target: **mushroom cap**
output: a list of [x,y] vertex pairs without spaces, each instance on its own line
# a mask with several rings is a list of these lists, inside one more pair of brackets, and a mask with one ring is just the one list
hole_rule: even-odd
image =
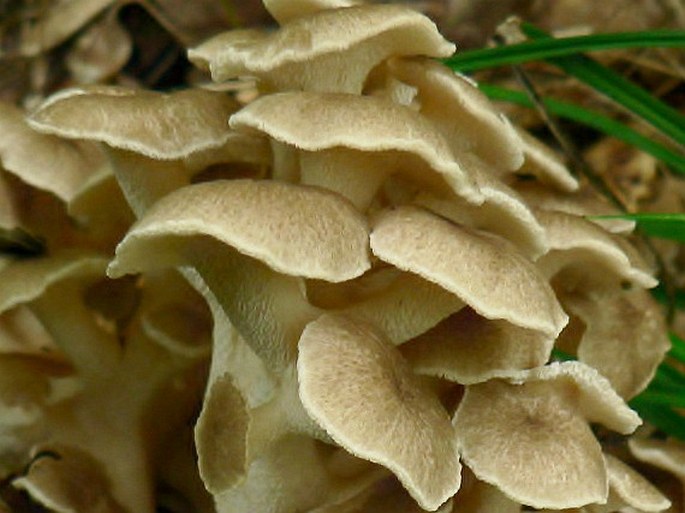
[[[390,166],[405,170],[411,177],[440,189],[444,189],[445,183],[458,194],[475,203],[481,202],[482,198],[472,178],[459,165],[442,135],[425,119],[419,114],[406,107],[381,98],[343,94],[300,92],[288,92],[265,96],[253,102],[231,117],[230,126],[236,129],[250,129],[265,133],[272,138],[305,151],[314,152],[342,147],[367,152],[376,152],[379,158],[398,157]],[[421,168],[427,166],[438,173],[435,177]],[[417,160],[402,164],[409,157]]]
[[86,142],[65,140],[52,135],[38,133],[27,126],[23,112],[13,105],[0,101],[0,129],[4,135],[0,141],[0,159],[3,168],[31,186],[51,192],[64,201],[69,201],[97,168],[104,163],[104,156],[97,146]]
[[491,171],[497,174],[518,169],[524,163],[522,143],[519,136],[505,116],[496,110],[487,97],[479,91],[472,80],[458,74],[441,64],[427,59],[392,58],[388,63],[387,68],[390,75],[415,88],[417,92],[414,101],[419,108],[419,112],[435,124],[450,145],[455,155],[459,156],[465,153],[473,153],[491,166]]
[[522,142],[525,160],[518,172],[522,174],[530,174],[536,177],[546,185],[550,185],[563,192],[572,192],[579,189],[579,184],[575,177],[572,175],[553,150],[523,129],[517,128],[516,130]]
[[447,413],[437,398],[413,374],[410,367],[387,339],[371,325],[343,315],[323,315],[305,328],[299,343],[298,373],[302,403],[309,414],[335,441],[356,456],[379,463],[392,471],[423,509],[435,510],[458,490],[460,482],[460,466],[455,444],[455,435]]
[[464,308],[428,331],[401,346],[400,350],[417,373],[439,377],[464,384],[473,384],[500,377],[505,377],[516,371],[544,365],[548,361],[555,339],[537,331],[521,328],[505,321],[489,320],[479,316],[469,308]]
[[365,320],[381,329],[391,342],[396,345],[402,344],[426,331],[448,316],[462,308],[464,304],[458,297],[441,287],[416,275],[409,273],[397,273],[395,279],[383,289],[365,298],[339,310],[339,312]]
[[105,258],[99,256],[78,251],[63,251],[51,256],[15,262],[0,270],[0,279],[3,285],[0,289],[0,312],[4,312],[23,303],[27,303],[43,295],[49,287],[61,281],[73,278],[83,277],[92,280],[103,275],[107,262]]
[[639,460],[672,473],[682,481],[685,480],[685,444],[675,439],[665,440],[661,440],[650,438],[640,438],[634,437],[628,440],[628,445],[632,454]]
[[159,200],[131,230],[117,248],[116,257],[109,267],[110,276],[119,276],[132,270],[140,271],[150,266],[158,267],[161,259],[170,259],[165,265],[176,265],[183,256],[174,252],[160,253],[153,262],[148,257],[150,248],[162,244],[170,238],[182,239],[200,235],[211,237],[245,254],[258,259],[277,271],[287,274],[336,281],[343,281],[360,275],[370,267],[368,252],[368,230],[364,218],[349,204],[338,196],[318,189],[271,181],[233,180],[195,184],[178,190]]
[[328,465],[331,458],[330,453],[312,438],[298,435],[290,435],[283,438],[265,454],[250,465],[247,475],[242,483],[214,497],[217,513],[292,513],[304,511],[311,511],[318,507],[340,503],[358,494],[378,479],[378,472],[372,471],[348,478],[341,478],[328,471]]
[[520,372],[519,378],[510,381],[494,380],[468,387],[455,415],[454,421],[462,459],[480,479],[496,486],[515,501],[538,508],[563,509],[607,500],[608,480],[600,446],[588,425],[588,421],[598,421],[610,428],[625,433],[635,430],[640,420],[611,389],[607,381],[592,369],[577,362],[568,362]]
[[55,453],[57,457],[50,454],[38,457],[30,467],[27,474],[14,480],[11,485],[25,491],[38,502],[50,510],[60,513],[67,513],[75,511],[96,511],[104,513],[125,513],[126,509],[114,499],[103,464],[82,450],[68,446],[57,445],[47,448],[51,453]]
[[72,0],[68,2],[51,4],[49,10],[37,22],[26,27],[22,33],[22,40],[20,52],[23,56],[35,56],[60,44],[65,41],[115,1],[112,0]]
[[247,437],[250,418],[246,403],[229,374],[224,374],[212,382],[208,388],[201,412],[195,428],[195,443],[197,448],[199,473],[207,489],[214,494],[221,493],[237,483],[245,474],[247,463]]
[[640,257],[635,250],[628,253],[624,245],[616,237],[595,224],[581,217],[559,212],[536,210],[536,216],[546,231],[550,251],[539,259],[537,263],[547,276],[551,277],[560,272],[571,275],[585,281],[601,283],[614,283],[625,280],[645,289],[657,286],[658,281],[645,270],[644,262],[636,260]]
[[323,10],[291,21],[275,32],[259,36],[256,32],[242,32],[237,36],[221,34],[187,53],[191,62],[209,69],[215,82],[247,75],[255,75],[280,90],[311,90],[359,93],[370,70],[377,64],[391,55],[425,55],[433,57],[446,57],[452,54],[455,47],[440,35],[434,23],[420,13],[399,5],[363,5],[339,9]]
[[671,502],[654,486],[636,471],[614,456],[604,453],[608,473],[611,499],[618,499],[619,507],[630,506],[644,512],[657,512],[665,510],[671,506]]
[[264,6],[267,10],[278,23],[282,25],[292,20],[310,15],[320,11],[348,7],[362,3],[358,0],[263,0]]
[[99,141],[115,148],[129,150],[155,159],[166,160],[179,159],[199,151],[222,146],[233,135],[226,125],[226,118],[238,109],[239,105],[226,94],[199,89],[190,89],[168,94],[120,87],[99,85],[65,90],[51,96],[29,117],[29,125],[37,131],[69,138]]
[[381,259],[403,270],[415,273],[455,294],[482,316],[493,319],[503,319],[522,327],[537,330],[555,337],[567,323],[568,318],[561,308],[549,284],[530,262],[507,241],[491,235],[461,227],[424,210],[414,207],[401,207],[395,210],[382,213],[374,222],[370,239],[372,252]]
[[586,327],[577,350],[578,359],[596,369],[609,380],[618,394],[626,400],[631,399],[645,389],[654,376],[658,366],[671,346],[660,307],[647,291],[635,290],[585,296],[579,294],[564,294],[561,299],[568,311],[582,319]]
[[548,251],[546,233],[531,210],[517,193],[492,175],[488,167],[476,156],[466,155],[460,159],[461,164],[474,179],[483,197],[483,203],[479,205],[470,204],[458,197],[443,199],[424,193],[419,195],[414,202],[456,223],[497,234],[509,240],[531,259],[535,260]]

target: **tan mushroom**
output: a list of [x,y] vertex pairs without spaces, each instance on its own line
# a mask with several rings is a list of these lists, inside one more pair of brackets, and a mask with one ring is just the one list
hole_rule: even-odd
[[385,99],[344,94],[329,94],[306,92],[291,92],[265,96],[250,104],[231,117],[230,124],[234,129],[258,131],[299,150],[301,183],[322,186],[338,192],[349,199],[361,210],[365,210],[384,179],[396,172],[402,173],[442,195],[447,187],[470,202],[480,204],[482,197],[468,171],[459,165],[442,135],[422,116],[408,108]]
[[320,11],[353,6],[361,3],[361,0],[263,0],[264,6],[278,23],[282,25],[292,20],[310,15]]
[[306,327],[299,344],[298,373],[302,403],[309,414],[335,441],[354,455],[382,464],[391,470],[424,509],[435,510],[458,490],[460,481],[460,466],[448,414],[436,397],[413,374],[409,366],[383,334],[364,322],[343,315],[324,315]]
[[476,157],[466,155],[461,158],[463,165],[474,179],[483,197],[483,203],[479,205],[472,204],[455,195],[449,198],[439,198],[425,192],[418,195],[414,202],[458,224],[490,232],[502,236],[510,241],[532,260],[535,260],[548,251],[546,233],[531,210],[516,192],[494,177],[489,169]]
[[401,346],[400,350],[417,373],[440,377],[463,384],[473,384],[500,377],[506,377],[514,372],[544,365],[549,359],[554,341],[551,337],[537,331],[521,328],[502,320],[489,320],[479,316],[471,308],[465,308],[451,316],[433,328]]
[[609,497],[606,505],[589,505],[587,509],[589,513],[608,513],[621,510],[627,507],[631,507],[641,512],[660,512],[670,507],[671,503],[661,492],[635,470],[610,454],[604,455],[608,473],[610,490]]
[[13,174],[29,185],[52,193],[65,202],[70,200],[93,173],[104,164],[104,155],[97,146],[87,142],[71,141],[64,140],[52,135],[38,133],[27,126],[24,113],[18,108],[8,103],[0,102],[0,128],[3,134],[0,144],[0,161],[4,169]]
[[27,473],[12,482],[13,486],[26,492],[41,505],[57,513],[68,513],[78,511],[97,511],[103,513],[123,513],[127,511],[113,496],[111,487],[104,469],[104,465],[85,452],[71,446],[52,446],[49,451],[42,453],[36,450],[36,459],[29,467]]
[[647,291],[641,290],[634,291],[616,291],[607,293],[585,294],[578,292],[561,295],[562,303],[569,312],[579,317],[585,323],[585,329],[577,349],[577,355],[579,360],[595,368],[611,382],[613,388],[626,400],[630,400],[645,389],[654,376],[657,367],[671,346],[660,307]]
[[429,19],[413,10],[397,5],[363,5],[341,9],[323,10],[292,20],[273,33],[246,32],[221,34],[188,52],[189,59],[198,66],[210,70],[215,81],[222,81],[243,76],[257,76],[268,89],[360,93],[365,79],[371,69],[383,60],[392,55],[424,55],[432,57],[445,57],[453,54],[454,46],[443,38]]
[[536,216],[546,230],[550,251],[537,261],[538,265],[549,278],[558,274],[568,288],[574,288],[577,282],[587,287],[597,286],[606,287],[614,287],[624,281],[642,288],[653,288],[658,282],[646,269],[646,265],[635,249],[629,247],[617,236],[609,233],[593,223],[580,217],[560,212],[537,210]]
[[507,241],[498,237],[455,225],[424,210],[413,207],[403,207],[383,213],[374,221],[370,240],[373,253],[381,259],[403,270],[415,273],[455,294],[478,313],[486,318],[506,320],[518,326],[540,331],[551,336],[556,336],[565,325],[568,319],[558,303],[550,286],[534,266]]
[[525,158],[523,165],[519,168],[518,173],[524,175],[532,175],[539,179],[543,184],[553,187],[563,192],[573,192],[579,190],[579,184],[577,180],[569,171],[555,152],[523,129],[517,129],[523,145],[523,151]]
[[519,136],[510,123],[478,89],[471,80],[436,62],[426,59],[409,59],[393,58],[387,64],[387,72],[389,76],[415,89],[416,93],[412,98],[412,102],[421,114],[430,120],[444,136],[455,155],[460,156],[466,153],[472,153],[488,164],[491,173],[498,175],[518,169],[524,161],[522,143]]
[[538,508],[561,509],[606,502],[608,493],[608,477],[600,446],[589,427],[589,422],[600,422],[610,429],[626,434],[632,432],[640,423],[640,419],[611,388],[608,382],[593,369],[578,362],[567,362],[520,372],[518,377],[509,381],[495,380],[467,387],[454,419],[458,442],[463,461],[479,479],[494,485],[515,501]]
[[238,108],[238,104],[222,93],[193,89],[167,94],[110,86],[92,86],[66,90],[54,95],[44,102],[28,122],[36,130],[65,138],[98,141],[106,144],[114,172],[133,211],[140,217],[154,201],[174,190],[190,183],[192,176],[211,164],[236,160],[251,163],[262,163],[269,153],[265,142],[231,131],[226,125],[226,118]]

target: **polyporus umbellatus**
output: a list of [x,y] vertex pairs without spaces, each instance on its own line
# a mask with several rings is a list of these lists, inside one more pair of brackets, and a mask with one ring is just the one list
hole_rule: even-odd
[[[0,263],[0,281],[25,282],[23,295],[6,288],[0,329],[29,314],[53,349],[45,356],[20,337],[8,337],[0,355],[0,366],[17,379],[0,381],[1,405],[9,413],[0,422],[0,447],[10,463],[2,472],[15,472],[38,451],[53,451],[58,459],[39,458],[11,483],[54,511],[89,511],[97,505],[66,501],[78,476],[101,491],[103,511],[151,512],[159,482],[175,487],[192,510],[227,512],[365,512],[400,504],[403,511],[520,511],[521,507],[599,511],[605,502],[656,511],[668,508],[668,501],[602,448],[591,427],[595,424],[629,435],[642,421],[625,403],[646,387],[669,345],[659,311],[644,289],[656,285],[650,268],[630,242],[626,224],[587,220],[584,215],[612,210],[568,173],[548,148],[511,125],[469,81],[429,58],[446,57],[455,50],[427,18],[405,7],[351,2],[270,0],[265,4],[282,26],[277,31],[239,30],[220,34],[188,52],[191,60],[218,81],[252,79],[260,95],[244,107],[224,93],[196,88],[167,94],[112,86],[81,87],[57,93],[28,117],[28,129],[15,110],[7,108],[17,142],[34,140],[52,153],[63,146],[64,181],[47,180],[25,154],[0,144],[4,170],[26,183],[0,183],[0,194],[15,199],[18,188],[40,188],[81,224],[52,223],[47,255],[36,261]],[[102,291],[88,295],[109,261],[109,278],[141,273],[124,287],[139,297],[123,316],[102,313],[124,303]],[[16,208],[0,211],[2,227],[22,226],[40,232],[34,218],[23,219],[19,199]],[[549,363],[556,339],[581,360],[574,363]],[[184,435],[193,421],[197,462]],[[213,319],[208,376],[203,374],[209,349],[208,312]],[[133,213],[116,214],[122,195]],[[581,329],[565,333],[570,314]],[[122,237],[121,230],[134,215],[137,220]],[[19,389],[28,374],[32,383],[23,394]],[[203,400],[194,403],[206,376]],[[102,222],[108,236],[94,236]]]

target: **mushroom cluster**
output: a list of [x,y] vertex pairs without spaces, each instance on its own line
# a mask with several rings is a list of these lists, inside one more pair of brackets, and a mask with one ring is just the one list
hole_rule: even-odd
[[[165,495],[170,511],[226,512],[518,512],[524,506],[546,510],[663,511],[670,501],[601,442],[604,436],[630,435],[642,422],[626,403],[646,387],[669,346],[662,315],[647,289],[656,285],[651,266],[631,241],[632,223],[592,218],[613,211],[589,186],[572,177],[552,150],[508,122],[468,78],[453,73],[435,60],[455,52],[428,18],[403,6],[338,0],[263,0],[281,28],[271,31],[242,29],[222,33],[188,51],[191,62],[210,73],[216,86],[165,93],[102,85],[76,87],[53,95],[27,117],[12,106],[0,105],[4,134],[0,144],[0,229],[43,237],[44,254],[0,259],[0,470],[22,497],[57,512],[148,513]],[[244,106],[222,91],[226,81],[249,81],[259,94]],[[551,354],[555,347],[578,360],[558,363]]]

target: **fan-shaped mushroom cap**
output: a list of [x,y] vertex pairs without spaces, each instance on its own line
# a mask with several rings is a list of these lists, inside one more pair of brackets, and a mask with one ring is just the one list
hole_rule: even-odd
[[662,511],[670,507],[671,503],[659,490],[637,472],[617,458],[609,454],[604,454],[608,473],[610,490],[609,499],[606,506],[592,506],[592,513],[617,511],[627,506],[633,507],[642,512],[657,512]]
[[632,437],[628,442],[631,453],[639,460],[672,473],[682,481],[685,481],[685,444],[679,441],[673,440],[661,440],[650,438],[642,438]]
[[446,317],[462,308],[465,304],[457,297],[443,288],[416,275],[402,272],[392,267],[387,267],[373,270],[356,279],[336,284],[315,280],[307,281],[307,298],[314,306],[328,310],[333,310],[363,319],[380,328],[395,345],[402,344],[429,329]]
[[264,6],[277,22],[281,25],[295,19],[307,16],[323,10],[327,10],[353,6],[362,3],[358,0],[263,0]]
[[585,324],[586,328],[577,350],[579,360],[595,368],[610,381],[614,389],[626,400],[631,399],[644,390],[653,377],[659,364],[671,346],[659,306],[648,293],[642,289],[630,292],[623,291],[585,296],[579,293],[563,294],[562,302],[569,312],[581,318]]
[[0,141],[0,161],[3,168],[30,185],[53,193],[63,201],[69,201],[94,171],[104,163],[104,156],[100,149],[91,143],[69,141],[50,135],[38,133],[27,126],[23,111],[10,104],[0,101],[0,130],[4,134]]
[[548,277],[552,277],[558,273],[564,273],[566,281],[577,279],[590,282],[615,284],[625,279],[643,288],[652,288],[659,282],[644,269],[644,262],[634,260],[640,257],[634,252],[627,254],[624,247],[612,235],[593,223],[580,217],[564,213],[538,210],[535,215],[546,230],[550,251],[537,261],[538,265]]
[[465,153],[472,153],[491,166],[491,172],[498,174],[518,169],[523,162],[522,141],[510,123],[477,88],[473,82],[437,62],[426,59],[409,59],[395,58],[388,62],[387,69],[391,76],[416,89],[413,105],[417,106],[420,113],[429,119],[445,137],[455,155],[460,156]]
[[38,453],[38,457],[31,465],[27,474],[14,480],[12,486],[24,490],[37,501],[51,511],[58,513],[69,513],[79,511],[97,511],[103,513],[125,513],[126,509],[114,499],[103,465],[86,453],[76,448],[67,446],[50,447],[50,452],[44,455]]
[[345,502],[356,495],[379,479],[382,473],[374,469],[350,476],[337,476],[329,471],[330,460],[334,457],[330,450],[311,438],[295,435],[291,435],[284,438],[267,453],[251,464],[245,480],[239,485],[214,497],[218,513],[249,513],[257,511],[268,513],[296,513]]
[[[196,184],[179,190],[159,201],[140,222],[135,225],[117,249],[116,258],[110,265],[109,271],[112,276],[119,276],[131,268],[144,269],[151,245],[162,244],[169,238],[187,238],[200,235],[212,237],[216,240],[264,262],[272,268],[282,273],[335,281],[341,281],[359,276],[370,267],[368,252],[368,233],[365,221],[350,205],[337,196],[317,189],[276,182],[243,180]],[[160,259],[170,258],[166,265],[178,265],[182,254],[158,254],[152,266],[160,266]]]
[[[221,44],[212,39],[197,48],[189,50],[188,55],[191,62],[210,69],[213,80],[220,81],[247,75],[257,76],[269,86],[278,90],[301,90],[360,93],[365,79],[371,69],[381,61],[392,55],[424,55],[432,57],[447,57],[453,53],[454,46],[442,37],[433,23],[426,17],[405,7],[396,5],[364,5],[341,9],[325,10],[291,21],[272,34],[263,34],[260,38],[253,32],[229,45]],[[219,34],[215,39],[235,39],[230,35]]]
[[0,359],[0,432],[4,435],[16,428],[20,428],[38,421],[44,408],[70,396],[79,388],[69,376],[73,370],[66,364],[58,360],[37,355],[13,354],[1,354]]
[[516,192],[497,179],[493,177],[482,161],[475,157],[467,155],[461,159],[462,165],[474,179],[484,199],[481,205],[473,205],[456,196],[445,200],[426,193],[420,194],[414,202],[456,223],[491,232],[508,239],[533,261],[548,250],[545,232],[531,210]]
[[[277,140],[308,152],[320,152],[320,165],[326,166],[327,153],[323,151],[341,147],[371,153],[376,158],[387,162],[387,176],[394,171],[402,171],[418,181],[434,187],[437,191],[444,190],[445,184],[461,196],[474,203],[482,202],[482,198],[472,178],[458,164],[443,137],[419,114],[401,105],[379,98],[340,94],[331,94],[304,92],[291,92],[265,96],[253,102],[231,117],[230,124],[232,128],[258,130]],[[365,180],[365,169],[360,169],[358,181]],[[312,162],[317,153],[308,157]]]
[[591,368],[577,362],[567,362],[521,372],[515,381],[494,380],[468,387],[454,419],[458,442],[463,461],[472,469],[478,478],[494,485],[516,501],[538,508],[560,509],[605,502],[608,494],[608,480],[600,447],[587,423],[596,421],[622,433],[629,433],[639,425],[640,419],[613,391],[607,381]]
[[375,220],[370,240],[373,254],[403,270],[415,273],[455,294],[480,314],[488,318],[506,320],[518,326],[541,331],[555,337],[569,320],[558,303],[552,289],[539,272],[506,240],[455,225],[424,210],[413,207],[402,207],[382,214]]
[[226,373],[213,381],[209,386],[203,403],[203,407],[195,428],[195,442],[197,449],[199,473],[206,487],[212,493],[219,493],[233,486],[244,474],[247,464],[247,437],[250,417],[244,400],[238,389],[234,385],[230,375]]
[[532,175],[536,177],[542,182],[565,192],[572,192],[578,190],[579,184],[577,180],[572,176],[566,167],[559,159],[553,150],[522,129],[516,129],[522,142],[525,159],[523,164],[519,170],[519,173]]
[[57,344],[67,355],[79,372],[88,375],[104,372],[111,362],[116,361],[120,353],[120,347],[113,334],[109,334],[100,329],[92,313],[84,305],[82,296],[85,288],[103,275],[106,264],[106,260],[98,256],[75,252],[62,252],[52,256],[14,262],[0,272],[0,281],[4,284],[0,289],[0,313],[22,304],[31,303],[31,308],[55,340]]
[[302,403],[309,414],[338,443],[355,455],[382,464],[395,473],[409,492],[424,509],[435,510],[458,490],[460,481],[460,466],[454,440],[454,432],[446,412],[436,397],[425,388],[390,342],[370,325],[350,317],[339,315],[325,315],[306,326],[299,343],[298,373]]
[[514,371],[542,366],[548,361],[554,343],[554,339],[537,331],[521,328],[504,321],[487,320],[479,316],[469,308],[465,308],[443,321],[432,329],[403,345],[400,349],[417,373],[439,377],[465,384],[479,383],[496,377],[506,377]]
[[43,295],[50,286],[70,278],[86,277],[92,279],[102,275],[107,262],[104,258],[94,255],[81,252],[64,251],[52,256],[21,261],[16,261],[0,271],[1,280],[3,285],[0,289],[0,312],[4,312],[21,304],[30,302]]
[[[605,198],[601,196],[593,189],[587,186],[582,186],[571,194],[552,189],[533,181],[520,181],[513,185],[515,189],[525,200],[528,205],[535,210],[540,210],[561,212],[578,216],[596,216],[616,214],[620,213]],[[635,221],[622,219],[611,219],[589,218],[593,222],[611,233],[623,234],[632,232],[635,227]]]
[[457,495],[453,498],[454,506],[448,513],[521,513],[521,505],[510,499],[495,487],[477,479],[467,467],[463,472],[463,478],[462,485]]
[[92,19],[114,2],[113,0],[71,0],[71,1],[51,4],[48,12],[37,23],[28,25],[22,35],[22,40],[20,48],[20,53],[25,56],[35,56],[64,42]]
[[111,86],[91,86],[62,91],[48,98],[29,119],[30,126],[41,132],[69,138],[100,141],[112,147],[136,152],[154,159],[167,160],[179,159],[196,152],[222,146],[233,135],[226,125],[226,118],[240,107],[226,94],[198,89],[184,90],[170,94]]

